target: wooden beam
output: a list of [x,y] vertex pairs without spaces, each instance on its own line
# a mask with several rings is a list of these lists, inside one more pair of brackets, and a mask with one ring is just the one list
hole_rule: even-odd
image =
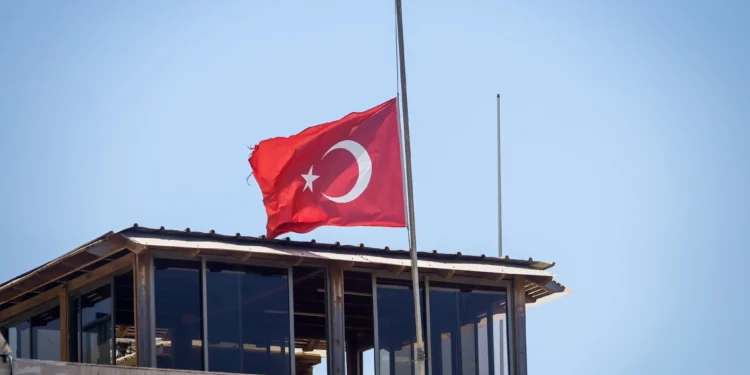
[[116,338],[120,338],[124,336],[127,331],[129,327],[130,326],[125,325],[121,325],[116,331]]
[[[72,291],[86,285],[111,275],[125,268],[132,266],[133,258],[132,254],[127,255],[89,272],[88,273],[70,281],[67,285],[67,290]],[[0,312],[0,322],[3,322],[43,303],[59,298],[63,285],[53,288],[17,304]]]
[[232,256],[236,259],[241,262],[245,262],[252,257],[253,253],[251,252],[234,252]]
[[60,357],[62,362],[69,362],[69,347],[68,343],[69,333],[69,320],[68,316],[69,310],[69,298],[67,285],[62,285],[59,294],[59,307],[60,317],[59,321],[60,347]]
[[137,367],[140,363],[139,361],[140,353],[139,355],[138,344],[138,296],[137,292],[138,286],[138,274],[137,269],[136,256],[134,256],[132,260],[133,274],[132,287],[133,285],[133,296],[134,328],[134,332],[136,339],[134,343],[135,355],[135,363]]
[[92,244],[86,248],[86,252],[90,254],[94,255],[100,258],[108,255],[116,251],[126,248],[130,241],[121,235],[115,235],[113,236],[98,242]]
[[407,266],[398,265],[394,265],[388,267],[389,270],[397,275],[401,273],[407,269]]
[[515,368],[514,375],[527,375],[527,358],[526,335],[526,306],[525,279],[521,276],[516,276],[513,283],[512,304],[513,311],[512,318],[512,325],[513,345],[512,350],[513,364]]
[[495,282],[499,282],[504,279],[506,275],[502,273],[498,273],[498,274],[491,275],[490,274],[489,279]]
[[124,247],[131,251],[132,252],[137,254],[142,252],[146,250],[147,246],[136,242],[124,236],[122,237],[125,237],[126,242]]
[[135,281],[135,310],[136,344],[138,367],[151,368],[156,367],[155,334],[155,327],[153,285],[153,259],[151,255],[151,251],[147,250],[135,255],[134,269]]
[[336,264],[329,267],[328,288],[329,292],[328,297],[329,311],[328,320],[330,336],[328,344],[329,346],[329,356],[328,360],[332,375],[344,375],[345,371],[345,347],[344,349],[345,337],[344,304],[344,272],[343,268]]
[[[128,244],[132,242],[120,235],[116,235],[111,237],[100,240],[81,248],[66,256],[65,259],[59,259],[16,281],[6,290],[0,288],[1,297],[0,298],[0,304],[3,304],[48,283],[69,275],[74,272],[83,269],[112,254],[123,249],[127,248]],[[76,263],[83,257],[85,262],[80,264]],[[59,270],[60,267],[66,267],[62,270]],[[39,282],[34,282],[38,279]]]
[[73,291],[93,282],[105,277],[111,276],[121,270],[132,266],[134,254],[128,254],[96,269],[89,272],[71,281],[67,285],[69,291]]
[[307,352],[312,351],[316,348],[320,341],[321,340],[313,339],[306,344],[303,350],[303,351]]
[[453,277],[455,275],[456,271],[454,270],[444,270],[442,271],[438,271],[438,274],[445,279],[449,279]]

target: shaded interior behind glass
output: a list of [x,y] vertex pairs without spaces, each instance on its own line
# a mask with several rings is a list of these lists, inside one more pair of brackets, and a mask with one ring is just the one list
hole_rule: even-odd
[[165,259],[154,259],[154,293],[156,336],[156,347],[157,367],[188,370],[203,370],[202,310],[201,305],[201,263],[197,261],[185,261]]
[[112,315],[112,295],[111,284],[106,284],[92,291],[82,294],[80,298],[80,359],[82,363],[99,364],[103,364],[107,365],[112,363],[113,334]]
[[289,310],[289,282],[287,269],[261,267],[213,262],[207,262],[206,279],[209,363],[209,369],[213,371],[241,373],[274,374],[289,374],[291,356],[289,352],[290,331]]
[[[391,280],[377,279],[377,299],[378,339],[379,351],[376,355],[376,361],[379,361],[380,374],[387,375],[409,375],[416,374],[416,367],[413,359],[414,345],[416,340],[413,289],[409,280]],[[423,283],[420,283],[421,306],[425,306]],[[423,308],[423,316],[422,321],[424,328],[426,321]]]
[[31,318],[32,354],[32,358],[42,360],[59,361],[61,356],[60,343],[60,314],[59,307],[55,307],[46,311]]
[[499,288],[488,288],[474,287],[460,284],[438,283],[430,283],[430,366],[434,375],[471,374],[486,375],[507,374],[507,360],[504,327],[506,321],[507,301],[505,291]]

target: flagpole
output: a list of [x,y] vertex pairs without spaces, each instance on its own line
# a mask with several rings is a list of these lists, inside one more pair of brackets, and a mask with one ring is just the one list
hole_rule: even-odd
[[413,191],[411,157],[407,91],[405,60],[402,13],[401,0],[395,0],[397,24],[398,47],[401,94],[401,105],[403,117],[404,153],[405,153],[406,179],[408,206],[408,225],[412,283],[414,303],[416,334],[415,357],[417,363],[418,375],[424,375],[424,364],[425,358],[422,325],[421,303],[419,286],[416,233]]
[[498,256],[503,257],[503,245],[502,222],[502,216],[501,171],[501,103],[500,94],[497,94],[497,173],[498,215]]

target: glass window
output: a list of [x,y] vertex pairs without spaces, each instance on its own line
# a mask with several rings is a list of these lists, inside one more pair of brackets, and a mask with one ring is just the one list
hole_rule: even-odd
[[113,336],[112,313],[113,306],[112,301],[111,284],[107,284],[92,291],[81,295],[80,300],[80,348],[81,346],[80,358],[82,363],[99,364],[112,364],[112,340]]
[[3,334],[15,357],[20,358],[36,359],[56,361],[60,361],[60,318],[59,307],[55,307],[3,329]]
[[[377,301],[378,337],[379,351],[378,358],[381,375],[412,375],[417,373],[416,364],[413,360],[414,346],[416,339],[413,291],[411,287],[411,281],[388,281],[379,279],[377,283]],[[424,307],[424,295],[422,290],[421,299]],[[423,327],[426,322],[423,317]]]
[[53,308],[30,319],[31,326],[32,344],[32,358],[42,360],[59,361],[61,353],[60,346],[60,313],[58,306]]
[[203,352],[201,293],[201,262],[157,259],[154,262],[154,295],[155,311],[157,367],[164,368],[190,370],[203,370]]
[[208,262],[206,276],[209,359],[209,371],[260,374],[289,374],[291,366],[289,348],[290,337],[289,322],[289,288],[288,271],[284,269],[256,267],[232,264]]
[[507,300],[505,292],[497,290],[461,289],[467,287],[454,284],[430,283],[430,362],[433,375],[473,374],[486,375],[507,374],[507,348],[505,334]]
[[[344,271],[344,292],[345,336],[346,343],[345,347],[346,369],[346,374],[372,374],[374,367],[374,319],[372,290],[373,286],[371,273]],[[295,301],[295,312],[298,305]]]
[[80,362],[79,353],[79,325],[80,321],[79,306],[79,296],[74,296],[69,299],[69,309],[68,316],[69,328],[68,326],[69,334],[68,344],[69,352],[69,361],[74,362]]
[[135,351],[135,334],[134,287],[133,272],[131,271],[114,277],[115,303],[115,364],[119,366],[137,366]]
[[295,267],[293,271],[293,294],[295,345],[295,369],[298,374],[310,374],[314,375],[327,374],[327,328],[326,277],[327,269],[321,268]]
[[20,322],[7,328],[6,339],[13,352],[12,353],[15,358],[31,358],[31,350],[30,325],[28,320]]

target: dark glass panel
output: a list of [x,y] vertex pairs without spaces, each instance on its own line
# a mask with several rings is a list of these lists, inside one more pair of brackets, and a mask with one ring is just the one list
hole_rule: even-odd
[[216,371],[261,374],[290,374],[289,334],[289,294],[287,270],[208,262],[206,278],[208,326],[209,364],[211,371]]
[[207,302],[208,344],[209,366],[210,371],[234,373],[240,373],[242,369],[240,311],[240,282],[241,272],[225,269],[220,264],[208,263],[206,277]]
[[346,343],[345,347],[346,369],[346,374],[369,374],[374,372],[374,324],[372,275],[369,273],[349,271],[344,271],[344,292],[345,336]]
[[[488,375],[507,373],[505,335],[501,325],[506,324],[506,294],[500,291],[461,289],[460,285],[435,283],[430,289],[430,331],[431,343],[430,363],[433,375],[451,375],[455,374]],[[501,372],[501,366],[506,370]]]
[[294,323],[296,353],[295,354],[295,372],[306,374],[310,373],[314,374],[327,373],[327,334],[326,277],[327,269],[321,268],[295,267],[293,271]]
[[32,358],[42,360],[59,361],[61,352],[60,347],[60,314],[59,307],[55,307],[45,312],[37,315],[31,318],[32,336]]
[[8,326],[6,339],[12,350],[13,356],[17,358],[31,358],[31,333],[29,321],[25,320],[9,327]]
[[164,368],[190,370],[203,370],[203,349],[202,327],[200,262],[162,259],[156,259],[154,273],[154,291],[156,323],[156,338],[157,368]]
[[[413,360],[414,346],[416,339],[413,292],[410,281],[394,281],[378,280],[377,298],[378,308],[378,340],[380,353],[377,354],[377,359],[380,363],[381,374],[394,375],[409,375],[416,374],[416,366]],[[422,290],[421,299],[422,306],[424,306],[424,295]],[[426,322],[423,317],[423,327]]]
[[79,355],[79,325],[80,321],[79,304],[79,297],[71,297],[69,300],[68,325],[68,335],[69,361],[74,362],[80,362]]
[[261,268],[247,269],[241,279],[241,297],[243,357],[243,372],[251,374],[273,374],[286,375],[290,373],[291,367],[289,349],[290,334],[289,299],[289,286],[288,273],[286,269]]
[[92,291],[84,294],[80,297],[81,321],[80,325],[81,362],[93,364],[112,364],[112,338],[113,334],[111,285],[107,284]]
[[135,323],[134,300],[134,287],[133,272],[131,271],[114,277],[115,299],[115,364],[121,366],[137,366],[135,351]]
[[430,309],[431,313],[430,320],[431,340],[430,344],[431,352],[431,367],[434,375],[450,375],[455,373],[459,373],[458,368],[459,362],[457,361],[458,351],[460,341],[456,326],[459,319],[457,307],[459,295],[457,291],[453,290],[441,290],[431,286],[430,293]]

